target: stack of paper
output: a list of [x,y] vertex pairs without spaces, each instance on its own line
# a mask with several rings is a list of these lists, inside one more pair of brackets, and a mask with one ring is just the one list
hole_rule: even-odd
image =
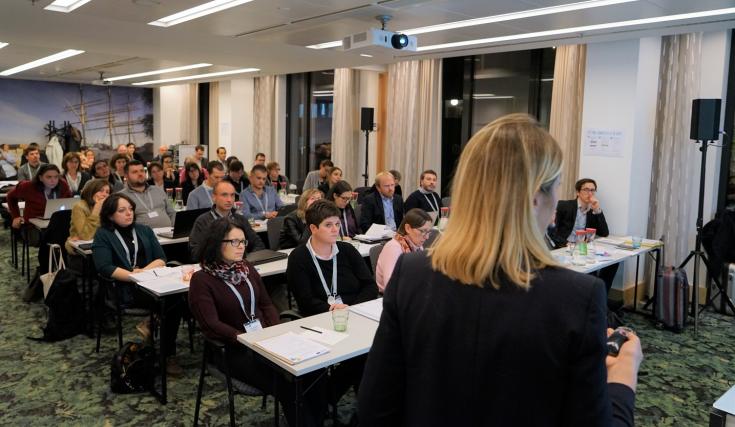
[[323,345],[306,338],[293,332],[288,332],[281,335],[255,342],[255,344],[289,364],[296,364],[319,356],[328,353],[329,349]]
[[383,307],[382,298],[377,299],[369,301],[355,305],[350,306],[349,310],[355,313],[373,320],[375,321],[379,321],[382,314]]
[[385,225],[381,224],[372,224],[365,234],[360,234],[355,236],[356,239],[364,241],[371,242],[387,239],[391,238],[394,234],[392,230]]

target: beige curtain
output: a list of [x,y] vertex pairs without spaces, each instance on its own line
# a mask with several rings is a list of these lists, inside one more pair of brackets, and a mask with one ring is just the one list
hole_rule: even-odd
[[265,154],[268,161],[276,158],[276,134],[275,130],[277,126],[276,117],[276,82],[277,76],[264,76],[254,78],[254,127],[253,131],[254,141],[254,148],[253,159],[256,152],[261,152]]
[[700,156],[697,145],[689,141],[689,132],[692,99],[698,98],[700,77],[702,32],[662,37],[661,56],[654,142],[651,189],[649,205],[649,218],[647,235],[651,237],[665,236],[665,264],[677,264],[684,260],[690,249],[689,240],[695,234],[698,191]]
[[[418,185],[420,174],[425,169],[441,170],[441,59],[398,62],[388,66],[387,110],[387,143],[385,164],[388,169],[397,169],[403,176],[401,183],[405,196],[411,193]],[[441,189],[441,181],[436,187]]]
[[210,159],[216,158],[216,149],[219,145],[219,82],[211,82],[209,86],[209,140],[208,145],[209,151],[206,156]]
[[[187,85],[188,91],[188,109],[187,132],[183,135],[189,135],[184,142],[187,144],[198,145],[199,141],[199,128],[198,109],[199,111],[198,102],[198,83],[192,83]],[[178,141],[170,143],[178,143]]]
[[365,166],[360,161],[361,157],[360,148],[364,149],[360,131],[359,121],[360,107],[359,99],[360,71],[346,68],[335,69],[334,82],[332,129],[332,162],[343,170],[343,179],[350,183],[354,188],[362,185],[361,175]]
[[579,160],[581,144],[581,129],[583,106],[586,59],[586,45],[557,46],[554,73],[550,120],[550,133],[558,142],[563,152],[564,158],[564,166],[561,178],[560,199],[573,199],[575,195],[574,184],[579,177]]

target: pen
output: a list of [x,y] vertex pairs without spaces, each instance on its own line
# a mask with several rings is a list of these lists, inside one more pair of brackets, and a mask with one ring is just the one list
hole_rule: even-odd
[[300,326],[301,328],[317,333],[321,334],[323,332],[304,326]]

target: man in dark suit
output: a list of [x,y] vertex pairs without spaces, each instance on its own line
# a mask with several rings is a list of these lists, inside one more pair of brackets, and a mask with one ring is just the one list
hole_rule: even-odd
[[395,231],[403,218],[404,208],[402,198],[395,194],[395,180],[392,174],[388,172],[381,172],[376,176],[375,183],[375,187],[377,191],[365,196],[364,202],[361,205],[361,212],[359,220],[360,228],[365,231],[369,229],[372,224],[385,224]]
[[[595,180],[588,178],[582,178],[575,183],[576,199],[570,200],[560,200],[557,205],[555,220],[556,225],[550,237],[557,248],[564,247],[570,242],[574,241],[574,232],[578,229],[592,228],[596,229],[596,236],[605,237],[609,235],[608,225],[598,199],[596,198],[597,186]],[[618,268],[618,263],[599,270],[599,277],[605,282],[608,294]]]
[[414,208],[419,208],[430,214],[436,225],[442,205],[441,197],[435,192],[437,179],[437,175],[435,171],[431,170],[426,170],[421,173],[420,180],[420,185],[419,189],[409,195],[405,203],[405,210],[408,211]]

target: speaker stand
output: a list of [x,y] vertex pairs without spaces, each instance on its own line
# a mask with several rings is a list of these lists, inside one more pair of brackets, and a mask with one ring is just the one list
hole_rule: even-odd
[[368,171],[369,149],[369,136],[370,130],[363,130],[365,134],[365,167],[363,176],[364,178],[364,186],[368,188],[368,178],[369,176]]

